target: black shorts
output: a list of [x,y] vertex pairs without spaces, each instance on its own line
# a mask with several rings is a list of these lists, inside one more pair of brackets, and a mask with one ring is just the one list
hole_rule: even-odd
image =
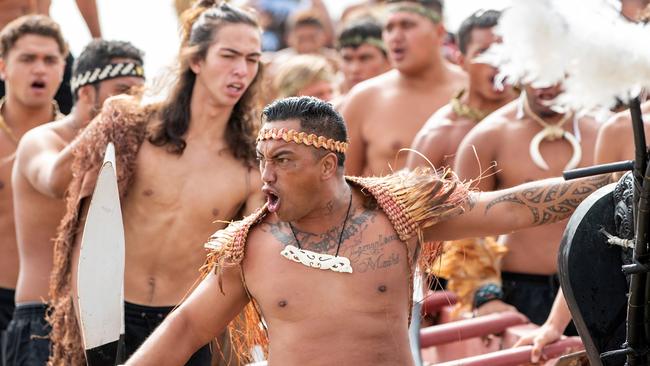
[[31,304],[27,305],[17,305],[13,317],[6,330],[2,345],[3,353],[2,366],[43,366],[47,363],[50,352],[50,343],[49,336],[51,329],[45,318],[48,306],[45,304]]
[[13,316],[14,311],[15,307],[15,291],[10,289],[0,288],[0,365],[2,365],[2,347],[4,336],[4,332],[7,327]]
[[[538,325],[542,325],[546,320],[551,310],[556,295],[560,287],[557,275],[539,275],[509,272],[502,272],[502,287],[504,295],[503,301],[517,308],[517,310],[527,316],[530,321]],[[565,335],[578,335],[572,323],[565,330]]]
[[[146,339],[173,309],[173,307],[151,307],[125,302],[125,345],[127,358],[131,356]],[[205,365],[210,366],[212,357],[209,345],[205,345],[192,356],[186,365],[197,366]]]
[[13,316],[14,311],[15,307],[15,290],[10,289],[0,288],[0,332],[4,331],[7,327]]

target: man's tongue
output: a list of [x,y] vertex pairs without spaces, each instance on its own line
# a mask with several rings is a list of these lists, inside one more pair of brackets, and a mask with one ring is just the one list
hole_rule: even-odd
[[280,198],[277,196],[272,194],[268,194],[270,195],[267,195],[268,210],[273,213],[276,212],[279,208],[280,202]]

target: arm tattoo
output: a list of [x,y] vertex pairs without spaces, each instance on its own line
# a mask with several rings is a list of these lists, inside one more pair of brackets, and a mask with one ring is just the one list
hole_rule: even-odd
[[556,222],[564,219],[570,216],[580,203],[585,198],[598,189],[611,182],[611,174],[602,175],[569,181],[547,180],[523,185],[514,191],[501,195],[489,202],[486,207],[485,213],[498,204],[507,203],[522,205],[526,206],[532,215],[534,225],[541,225]]

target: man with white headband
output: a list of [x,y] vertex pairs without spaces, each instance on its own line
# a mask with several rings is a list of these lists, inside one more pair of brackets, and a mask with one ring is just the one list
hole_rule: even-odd
[[[53,263],[52,241],[65,210],[64,192],[72,178],[71,162],[72,158],[70,143],[100,110],[104,100],[113,95],[125,93],[144,82],[142,52],[129,43],[96,39],[86,46],[74,63],[72,80],[78,80],[72,88],[75,103],[70,114],[62,119],[38,126],[23,136],[18,147],[12,178],[15,218],[20,264],[15,300],[17,305],[13,318],[7,329],[4,354],[9,364],[44,365],[49,357],[49,326],[45,320],[49,299],[49,278]],[[86,79],[85,75],[97,75]]]

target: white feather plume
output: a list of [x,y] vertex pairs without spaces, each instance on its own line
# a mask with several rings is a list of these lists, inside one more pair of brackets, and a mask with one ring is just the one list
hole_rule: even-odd
[[556,101],[575,110],[614,106],[617,98],[625,101],[637,95],[642,88],[650,88],[650,27],[625,20],[607,0],[522,0],[513,3],[512,7],[505,10],[498,25],[497,32],[503,39],[503,43],[493,45],[481,61],[490,63],[501,68],[496,82],[543,84],[547,85],[563,81],[564,91]]

